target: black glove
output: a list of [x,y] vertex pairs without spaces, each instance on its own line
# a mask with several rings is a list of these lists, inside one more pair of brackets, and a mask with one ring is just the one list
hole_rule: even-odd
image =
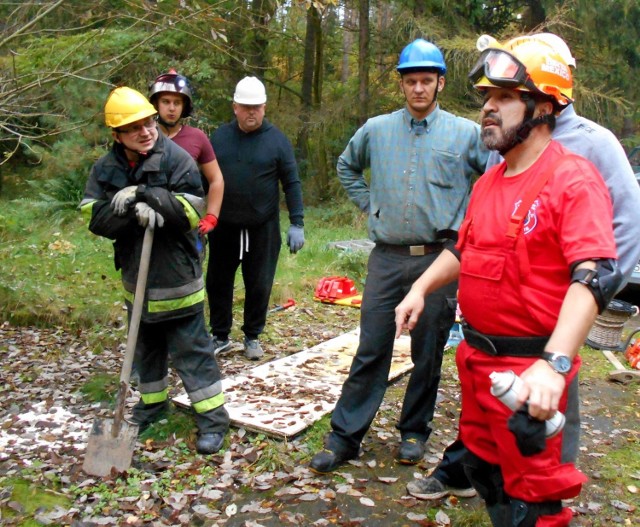
[[511,415],[508,421],[508,428],[515,436],[518,448],[523,456],[527,457],[535,455],[543,451],[546,447],[546,426],[545,422],[531,417],[528,412],[528,406],[526,403]]

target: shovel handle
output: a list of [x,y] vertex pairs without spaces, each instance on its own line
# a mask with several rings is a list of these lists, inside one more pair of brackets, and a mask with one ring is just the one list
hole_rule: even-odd
[[124,415],[124,406],[128,389],[140,324],[144,300],[155,226],[155,214],[150,214],[149,221],[145,231],[136,286],[132,312],[130,317],[126,348],[120,378],[120,383],[114,417],[114,425],[112,429],[114,437],[118,435],[120,430],[120,426]]

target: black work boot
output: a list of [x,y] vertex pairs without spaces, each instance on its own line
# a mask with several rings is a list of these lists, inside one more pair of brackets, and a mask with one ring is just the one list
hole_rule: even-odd
[[353,454],[342,452],[328,447],[315,454],[310,462],[309,467],[311,471],[317,474],[326,474],[335,470],[344,463],[349,460],[357,457],[357,453]]
[[222,448],[224,441],[224,434],[216,432],[199,434],[196,443],[196,451],[200,454],[207,455],[212,454],[218,452]]
[[400,464],[414,465],[422,461],[425,453],[425,445],[423,441],[417,438],[408,438],[401,441],[396,459]]

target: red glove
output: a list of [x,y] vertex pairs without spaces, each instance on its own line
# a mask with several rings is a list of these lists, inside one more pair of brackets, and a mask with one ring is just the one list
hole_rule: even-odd
[[218,222],[218,218],[212,214],[208,213],[199,221],[198,228],[200,235],[205,235],[211,231],[215,228]]

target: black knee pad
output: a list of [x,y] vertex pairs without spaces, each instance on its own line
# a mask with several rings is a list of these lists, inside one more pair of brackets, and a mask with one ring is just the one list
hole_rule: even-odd
[[501,472],[500,466],[488,463],[469,451],[468,450],[462,461],[465,473],[470,482],[489,507],[495,504],[504,504],[508,503],[508,498],[504,492],[504,483]]

